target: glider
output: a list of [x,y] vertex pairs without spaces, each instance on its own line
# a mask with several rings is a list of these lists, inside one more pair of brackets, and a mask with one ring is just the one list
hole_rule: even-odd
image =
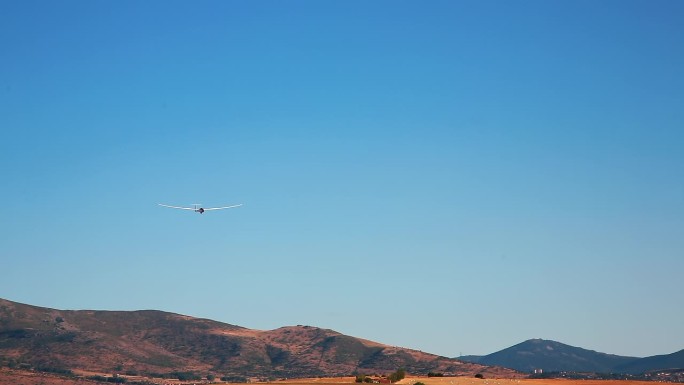
[[232,208],[243,206],[240,204],[230,206],[220,207],[208,208],[204,208],[199,204],[193,204],[193,207],[183,207],[167,205],[159,203],[158,205],[165,207],[177,209],[187,210],[191,210],[198,213],[202,214],[206,211],[217,210]]

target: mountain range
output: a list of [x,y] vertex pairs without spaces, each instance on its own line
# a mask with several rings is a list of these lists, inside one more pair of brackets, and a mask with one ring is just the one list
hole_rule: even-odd
[[350,375],[355,374],[389,374],[401,368],[414,375],[435,372],[472,376],[478,373],[488,377],[522,377],[521,373],[510,369],[483,365],[392,346],[349,336],[331,330],[308,326],[291,326],[267,331],[255,330],[210,320],[154,310],[134,311],[60,310],[33,306],[0,299],[0,366],[39,368],[54,370],[83,370],[110,373],[160,374],[186,372],[209,374],[238,380]]
[[659,370],[677,370],[684,373],[684,350],[675,353],[642,358],[621,356],[597,352],[548,340],[532,339],[488,355],[449,358],[410,349],[401,348],[341,334],[336,331],[309,326],[289,326],[271,330],[256,330],[206,319],[153,310],[130,311],[59,310],[28,305],[0,299],[0,366],[96,371],[110,373],[162,374],[176,372],[194,372],[245,380],[249,378],[268,379],[289,377],[338,376],[356,374],[387,374],[401,368],[412,374],[442,373],[452,375],[519,378],[535,371],[639,374]]
[[550,372],[583,372],[606,373],[637,374],[658,370],[679,369],[684,369],[684,350],[670,354],[641,358],[607,354],[568,345],[555,341],[539,339],[532,339],[494,353],[483,356],[467,356],[457,357],[461,360],[486,365],[493,365],[505,367],[528,373],[535,371]]

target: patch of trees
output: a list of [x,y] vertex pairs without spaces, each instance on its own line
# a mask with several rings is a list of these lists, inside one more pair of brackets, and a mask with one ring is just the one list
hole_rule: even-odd
[[405,369],[401,368],[399,368],[399,369],[388,376],[389,382],[394,383],[401,380],[405,378],[406,373]]
[[224,376],[219,379],[224,382],[235,383],[247,383],[248,381],[249,380],[245,377],[239,376]]
[[34,370],[41,372],[52,373],[69,376],[73,376],[73,374],[72,370],[63,368],[44,366],[38,366],[40,367],[35,367]]
[[74,376],[74,373],[69,369],[58,367],[47,366],[43,365],[35,366],[28,363],[21,363],[16,360],[11,358],[6,359],[0,358],[0,367],[5,366],[11,369],[34,370],[38,372],[51,373],[60,375],[65,376]]
[[429,372],[428,375],[428,377],[444,377],[444,374],[443,373]]
[[154,385],[154,383],[150,381],[142,380],[144,381],[130,381],[126,378],[115,375],[111,377],[109,377],[98,375],[92,376],[86,376],[85,378],[89,380],[97,381],[102,382],[119,384],[138,385]]
[[358,383],[372,383],[373,381],[374,380],[370,377],[365,375],[356,375],[355,382]]
[[202,376],[194,372],[186,372],[174,371],[176,372],[162,373],[151,373],[148,375],[155,378],[172,379],[177,379],[182,381],[186,381],[201,380]]
[[127,382],[127,378],[115,376],[109,377],[102,376],[98,375],[94,375],[96,376],[90,376],[86,377],[87,379],[96,381],[112,383],[119,383],[119,384]]
[[170,372],[168,378],[176,378],[181,381],[201,380],[201,376],[193,372]]
[[49,366],[39,366],[34,368],[35,371],[40,372],[51,373],[60,374],[66,376],[73,376],[74,374],[75,373],[71,371],[71,369],[58,368],[54,368]]

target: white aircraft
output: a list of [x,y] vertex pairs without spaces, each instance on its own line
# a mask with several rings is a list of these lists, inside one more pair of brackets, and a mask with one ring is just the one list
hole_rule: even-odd
[[201,204],[193,204],[193,207],[184,207],[174,206],[162,204],[157,204],[164,207],[165,207],[177,209],[190,210],[202,214],[206,211],[217,210],[232,208],[239,207],[243,205],[241,204],[236,205],[221,207],[209,208],[205,208],[201,207]]

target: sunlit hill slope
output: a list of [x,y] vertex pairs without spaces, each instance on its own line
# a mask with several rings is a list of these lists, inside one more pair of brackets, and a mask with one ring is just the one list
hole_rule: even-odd
[[17,363],[37,367],[144,373],[165,373],[177,371],[199,371],[226,376],[274,378],[283,377],[334,376],[356,373],[388,373],[402,367],[411,373],[448,372],[456,374],[515,377],[521,374],[509,369],[490,367],[382,344],[348,336],[329,330],[306,326],[295,326],[266,331],[254,330],[215,321],[153,310],[129,311],[58,310],[27,305],[0,299],[0,361]]

